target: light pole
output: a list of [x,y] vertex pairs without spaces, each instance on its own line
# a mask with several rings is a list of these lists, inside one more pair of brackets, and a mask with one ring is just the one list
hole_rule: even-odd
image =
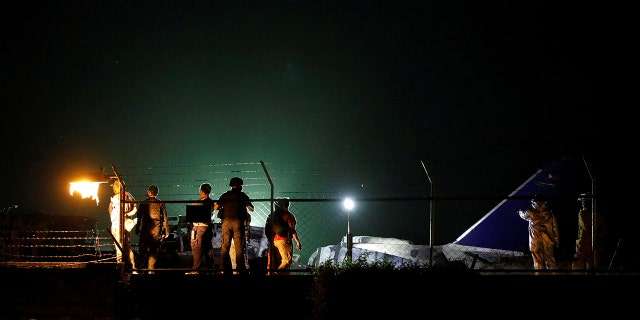
[[350,198],[346,198],[343,202],[343,206],[347,212],[347,233],[346,237],[347,245],[346,259],[349,261],[353,260],[352,259],[352,255],[353,237],[350,230],[350,213],[353,209],[355,205],[354,201]]

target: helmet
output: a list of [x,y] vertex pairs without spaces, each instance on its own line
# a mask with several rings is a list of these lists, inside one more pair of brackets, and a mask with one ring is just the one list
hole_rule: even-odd
[[289,198],[279,198],[274,201],[274,205],[276,209],[288,209],[290,203]]
[[576,199],[581,202],[583,206],[588,207],[590,206],[592,201],[593,201],[593,197],[592,193],[588,192],[587,193],[583,193]]
[[541,207],[542,205],[546,205],[547,201],[547,197],[540,194],[536,194],[531,200],[531,203],[532,207],[537,208]]
[[239,187],[243,185],[243,180],[241,178],[237,177],[233,177],[230,181],[229,186],[232,187]]

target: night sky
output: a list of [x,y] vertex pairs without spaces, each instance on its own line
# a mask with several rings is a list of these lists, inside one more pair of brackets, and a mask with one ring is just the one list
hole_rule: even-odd
[[[28,1],[3,10],[3,93],[2,188],[0,205],[29,205],[48,212],[63,212],[71,206],[67,188],[70,176],[113,164],[125,167],[170,166],[263,161],[277,163],[290,162],[349,167],[353,162],[366,162],[377,166],[426,162],[437,182],[438,195],[506,196],[547,161],[569,156],[586,157],[594,166],[602,192],[606,192],[611,168],[603,163],[612,147],[604,138],[601,122],[607,115],[595,107],[593,77],[603,50],[597,43],[600,29],[592,16],[599,10],[581,2],[579,7],[539,1],[518,2],[506,1],[325,1],[231,2],[224,4],[208,1],[53,1],[36,4]],[[458,235],[485,212],[479,212],[451,228]]]

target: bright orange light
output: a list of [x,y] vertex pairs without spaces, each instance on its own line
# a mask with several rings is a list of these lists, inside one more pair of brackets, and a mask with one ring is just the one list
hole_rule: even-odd
[[76,192],[80,194],[83,199],[91,197],[91,199],[95,200],[97,206],[99,202],[98,193],[99,186],[101,182],[95,182],[84,181],[80,182],[70,182],[70,194],[73,196]]

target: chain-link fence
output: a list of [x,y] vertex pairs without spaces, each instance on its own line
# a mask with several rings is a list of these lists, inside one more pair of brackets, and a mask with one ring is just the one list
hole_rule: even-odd
[[[410,210],[427,200],[381,201],[372,200],[360,203],[350,213],[343,208],[341,199],[331,200],[291,199],[290,211],[295,214],[297,221],[297,232],[302,245],[302,250],[294,249],[294,261],[293,268],[302,269],[321,262],[318,256],[323,247],[336,246],[345,247],[348,223],[357,243],[362,235],[375,237],[380,239],[385,238],[382,243],[378,243],[377,248],[389,253],[410,252],[414,242],[408,239],[427,238],[428,232],[428,211],[417,215]],[[251,214],[252,237],[263,236],[264,232],[263,228],[270,212],[271,200],[254,200],[255,210]],[[180,221],[184,221],[185,204],[168,203],[167,208],[171,215],[177,216],[177,219],[171,219],[170,224],[181,225],[175,235],[179,239],[180,247],[188,250],[188,226]],[[214,248],[219,247],[219,234],[214,234]],[[389,214],[395,210],[406,212],[405,217],[399,218],[401,214]],[[376,206],[376,211],[367,211],[367,207]],[[386,238],[402,239],[407,241],[395,241]],[[214,219],[215,224],[219,223],[220,219]],[[255,243],[261,243],[264,249],[264,241]],[[257,250],[261,256],[261,250]],[[424,263],[429,261],[420,261]]]
[[[473,269],[496,268],[531,268],[532,263],[528,252],[526,222],[516,221],[522,245],[515,251],[507,253],[496,251],[501,260],[487,260],[486,256],[470,252],[465,247],[447,246],[466,230],[482,219],[484,214],[507,197],[454,197],[434,196],[430,180],[421,164],[402,164],[357,163],[339,166],[325,163],[244,163],[184,166],[111,168],[119,174],[138,203],[144,200],[147,188],[151,184],[158,185],[160,192],[158,198],[166,203],[172,228],[172,238],[163,245],[168,252],[165,258],[180,260],[172,263],[165,262],[164,266],[190,268],[189,225],[186,221],[186,206],[197,200],[200,185],[205,182],[214,186],[210,197],[215,200],[229,188],[229,180],[236,175],[244,180],[243,190],[249,195],[255,207],[251,221],[251,237],[248,249],[249,259],[260,259],[266,255],[266,240],[263,229],[274,199],[287,196],[291,201],[290,209],[297,218],[297,229],[302,245],[302,251],[294,250],[293,269],[304,270],[328,261],[339,263],[345,260],[350,253],[354,259],[365,259],[369,261],[387,261],[399,266],[405,264],[427,265],[460,262]],[[2,261],[79,261],[112,259],[115,247],[108,231],[109,226],[108,215],[104,207],[97,207],[102,222],[91,221],[53,228],[49,225],[35,225],[28,221],[22,222],[3,212],[2,237]],[[575,219],[569,218],[569,224],[561,225],[561,249],[558,253],[562,268],[568,268],[574,251],[575,237]],[[106,182],[99,191],[103,206],[112,194],[111,188]],[[620,241],[616,237],[608,249],[607,261],[612,261]],[[513,231],[510,225],[487,231],[486,236]],[[215,234],[213,240],[214,256],[220,245],[220,234]],[[355,206],[349,210],[342,203],[348,196],[354,200]],[[132,247],[137,250],[138,238],[132,233]],[[574,217],[577,211],[571,209],[564,214]],[[221,220],[214,219],[214,231]],[[453,225],[459,226],[452,232],[447,230]],[[352,235],[352,242],[348,241],[347,232]]]
[[[410,214],[412,208],[427,200],[381,201],[374,200],[357,203],[357,207],[348,212],[342,206],[341,199],[331,200],[291,199],[290,211],[295,214],[297,221],[297,231],[302,244],[302,250],[294,250],[294,269],[305,269],[309,266],[320,263],[318,255],[323,247],[334,246],[345,247],[347,229],[349,224],[357,246],[362,235],[386,239],[381,243],[377,243],[382,252],[389,252],[389,256],[399,252],[410,252],[414,242],[410,240],[402,241],[392,239],[425,238],[428,233],[426,220],[428,213]],[[111,258],[116,248],[107,228],[96,229],[94,225],[85,225],[86,229],[76,229],[82,225],[68,226],[68,230],[37,230],[41,227],[27,224],[18,229],[3,229],[3,261],[76,261],[105,260]],[[186,222],[186,207],[189,203],[166,202],[170,218],[169,222],[172,236],[165,244],[165,248],[174,251],[178,255],[189,255],[191,250],[189,243],[190,224]],[[251,213],[251,226],[250,259],[266,256],[266,238],[263,228],[270,212],[271,200],[253,200],[256,209]],[[213,248],[220,248],[219,219],[214,218]],[[132,231],[131,236],[132,248],[137,249],[138,237]],[[176,262],[169,265],[186,268],[190,265]],[[370,206],[375,206],[380,214],[366,211]],[[388,214],[395,211],[405,212],[403,219],[401,214]]]
[[[526,247],[517,253],[486,252],[501,259],[488,261],[481,255],[471,253],[466,248],[446,245],[428,246],[430,228],[429,223],[429,199],[370,199],[356,202],[356,207],[348,212],[342,205],[342,199],[291,199],[290,210],[295,214],[298,222],[297,229],[302,245],[302,251],[294,250],[293,270],[304,271],[328,261],[338,264],[345,260],[348,248],[346,235],[349,228],[353,237],[351,250],[354,259],[365,259],[370,262],[377,261],[387,261],[399,266],[407,264],[428,265],[432,261],[437,265],[460,262],[473,269],[529,269],[533,265]],[[108,228],[97,228],[93,221],[79,220],[74,216],[72,221],[58,226],[57,230],[51,229],[52,224],[39,224],[13,219],[14,227],[7,228],[7,221],[2,222],[1,262],[115,262],[115,246]],[[163,252],[158,263],[159,268],[191,268],[190,224],[186,222],[186,206],[192,202],[166,202],[170,218],[171,238],[163,243]],[[265,199],[254,199],[255,210],[252,214],[250,239],[247,252],[249,260],[265,258],[268,246],[263,228],[270,212],[271,200]],[[573,233],[564,232],[565,248],[557,253],[561,268],[569,270],[573,251]],[[220,244],[220,220],[216,218],[214,222],[213,255],[216,262]],[[614,243],[607,247],[604,259],[606,268],[612,263],[619,248]],[[130,244],[137,251],[138,237],[132,232]],[[527,236],[525,227],[522,231],[525,242]],[[442,204],[449,200],[433,201]],[[616,269],[627,268],[614,265]],[[10,216],[3,212],[5,218]]]

